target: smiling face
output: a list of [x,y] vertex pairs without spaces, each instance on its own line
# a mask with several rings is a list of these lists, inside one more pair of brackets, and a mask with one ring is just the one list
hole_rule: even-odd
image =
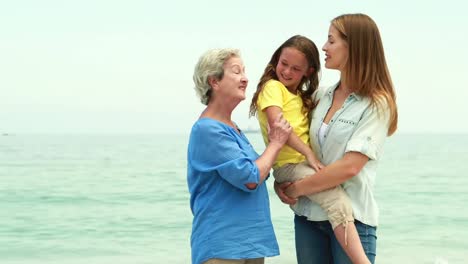
[[224,74],[222,80],[214,81],[212,85],[213,89],[222,97],[225,98],[236,99],[240,101],[244,100],[246,97],[245,93],[248,84],[248,80],[245,73],[245,67],[241,58],[237,57],[232,57],[226,61],[223,66],[224,70]]
[[324,45],[322,49],[325,53],[325,67],[329,69],[334,69],[342,71],[344,70],[348,59],[348,54],[349,54],[347,42],[342,38],[339,32],[332,24],[329,29],[328,38],[327,42]]
[[278,63],[275,70],[279,81],[288,88],[289,91],[295,93],[302,78],[306,76],[309,68],[305,55],[297,49],[291,47],[287,47],[282,49],[281,54],[279,58]]

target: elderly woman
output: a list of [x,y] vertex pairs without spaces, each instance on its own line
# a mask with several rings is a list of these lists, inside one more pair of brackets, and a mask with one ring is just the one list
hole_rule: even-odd
[[231,115],[236,106],[246,98],[245,94],[248,82],[243,62],[237,49],[214,49],[203,54],[196,65],[193,77],[196,91],[202,102],[207,106],[193,126],[191,131],[188,148],[188,168],[187,177],[190,194],[190,205],[194,217],[191,237],[192,263],[227,263],[240,263],[251,264],[264,263],[264,257],[279,255],[279,251],[271,220],[267,188],[264,183],[280,150],[287,140],[291,131],[289,123],[279,114],[269,132],[269,144],[261,156],[257,154],[246,137],[231,119]]

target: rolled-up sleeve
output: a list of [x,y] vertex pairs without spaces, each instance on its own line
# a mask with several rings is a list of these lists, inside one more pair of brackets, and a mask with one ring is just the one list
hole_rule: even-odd
[[388,109],[385,104],[384,107],[380,107],[378,111],[376,107],[369,106],[364,112],[356,127],[356,128],[349,141],[344,152],[358,152],[364,154],[372,160],[379,160],[383,147],[385,139],[387,136],[389,125],[389,116],[390,114]]
[[215,126],[206,127],[201,126],[193,129],[192,134],[192,145],[189,149],[189,157],[193,169],[203,172],[211,172],[216,173],[225,180],[234,186],[244,191],[250,192],[255,190],[248,189],[244,184],[251,183],[259,183],[260,178],[259,171],[254,159],[246,150],[242,149],[235,136],[221,127]]

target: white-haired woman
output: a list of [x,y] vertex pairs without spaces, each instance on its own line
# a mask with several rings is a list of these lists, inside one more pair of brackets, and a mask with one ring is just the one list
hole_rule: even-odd
[[197,94],[206,108],[192,127],[188,148],[188,167],[187,178],[190,195],[190,204],[193,215],[193,219],[191,239],[192,263],[240,263],[251,264],[264,263],[264,258],[280,254],[271,221],[267,188],[264,183],[279,152],[291,133],[289,123],[280,115],[270,130],[269,135],[270,143],[260,157],[255,151],[246,137],[231,119],[232,112],[245,97],[248,80],[245,74],[245,67],[237,49],[216,49],[208,51],[201,56],[195,68],[193,77]]

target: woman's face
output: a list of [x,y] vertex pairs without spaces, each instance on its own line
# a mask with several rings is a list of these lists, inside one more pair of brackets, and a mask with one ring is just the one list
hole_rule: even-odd
[[285,86],[287,87],[289,91],[294,92],[298,89],[297,88],[303,77],[307,75],[308,69],[308,64],[305,56],[302,52],[295,48],[287,47],[282,49],[279,59],[278,63],[275,70],[279,81]]
[[245,67],[241,58],[237,57],[232,57],[226,61],[223,66],[224,70],[224,75],[222,79],[216,82],[218,92],[224,97],[228,97],[233,99],[244,100],[246,97],[245,93],[248,84],[248,80],[245,73]]
[[325,67],[329,69],[334,69],[338,70],[343,71],[347,61],[349,52],[347,42],[341,38],[338,30],[332,25],[330,25],[327,42],[324,45],[322,49],[325,53]]

